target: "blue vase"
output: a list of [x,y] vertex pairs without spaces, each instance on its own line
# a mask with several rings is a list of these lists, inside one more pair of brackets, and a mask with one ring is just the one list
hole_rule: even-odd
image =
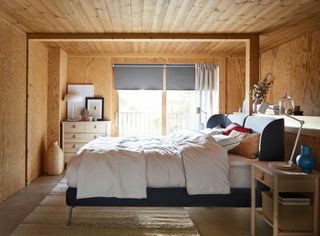
[[303,146],[302,144],[301,148],[300,155],[298,155],[296,159],[296,163],[297,163],[301,170],[302,171],[307,173],[311,172],[314,168],[316,163],[315,164],[315,160],[312,155],[312,146]]

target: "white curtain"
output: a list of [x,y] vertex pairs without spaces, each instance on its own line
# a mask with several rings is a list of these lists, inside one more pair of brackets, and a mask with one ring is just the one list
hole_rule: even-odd
[[205,127],[207,121],[213,114],[217,114],[219,111],[219,65],[203,64],[195,64],[195,80],[196,102],[196,107],[197,115],[196,124],[196,128],[200,129]]

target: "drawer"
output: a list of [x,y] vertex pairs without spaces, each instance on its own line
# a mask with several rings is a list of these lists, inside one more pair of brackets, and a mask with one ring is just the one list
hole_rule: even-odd
[[103,134],[88,134],[80,133],[82,134],[77,133],[71,134],[70,133],[66,133],[64,136],[64,145],[65,147],[66,143],[70,142],[74,143],[79,142],[85,142],[85,143],[90,141],[100,136],[103,136]]
[[254,178],[268,186],[268,187],[273,188],[273,177],[270,175],[264,172],[258,168],[254,167]]
[[64,133],[84,133],[85,131],[85,124],[81,122],[65,122],[64,125]]
[[76,156],[76,155],[75,151],[74,153],[64,153],[64,163],[66,163],[70,161],[72,157]]
[[64,152],[77,152],[80,148],[86,144],[86,143],[69,142],[68,143],[67,141],[64,145]]
[[85,123],[85,132],[88,133],[100,133],[105,134],[106,132],[106,124],[104,123],[92,122],[89,122]]

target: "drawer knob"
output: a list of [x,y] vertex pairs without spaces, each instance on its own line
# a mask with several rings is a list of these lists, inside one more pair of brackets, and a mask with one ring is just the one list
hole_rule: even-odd
[[97,138],[96,134],[95,136],[94,134],[94,138]]
[[96,124],[95,126],[94,124],[94,128],[97,128]]
[[71,136],[74,138],[76,138],[76,135]]
[[75,144],[73,144],[73,148],[75,148]]
[[76,128],[76,125],[73,125],[72,128]]

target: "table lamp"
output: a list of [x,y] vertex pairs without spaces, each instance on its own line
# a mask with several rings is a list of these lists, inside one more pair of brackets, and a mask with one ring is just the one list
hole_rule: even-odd
[[[297,134],[294,145],[291,155],[290,159],[289,159],[288,163],[272,163],[272,166],[278,168],[291,168],[293,164],[293,159],[296,148],[301,134],[302,128],[305,122],[302,120],[300,120],[290,115],[284,113],[282,114],[300,123],[300,126],[298,131]],[[270,104],[266,102],[262,102],[258,111],[259,113],[264,114],[268,108],[272,110],[274,109],[268,105],[270,105]]]
[[83,101],[83,97],[79,95],[71,93],[69,93],[64,96],[64,101],[68,101],[67,102],[72,104],[72,115],[71,120],[69,117],[68,120],[75,121],[76,121],[74,117],[75,103],[77,102],[81,102]]

